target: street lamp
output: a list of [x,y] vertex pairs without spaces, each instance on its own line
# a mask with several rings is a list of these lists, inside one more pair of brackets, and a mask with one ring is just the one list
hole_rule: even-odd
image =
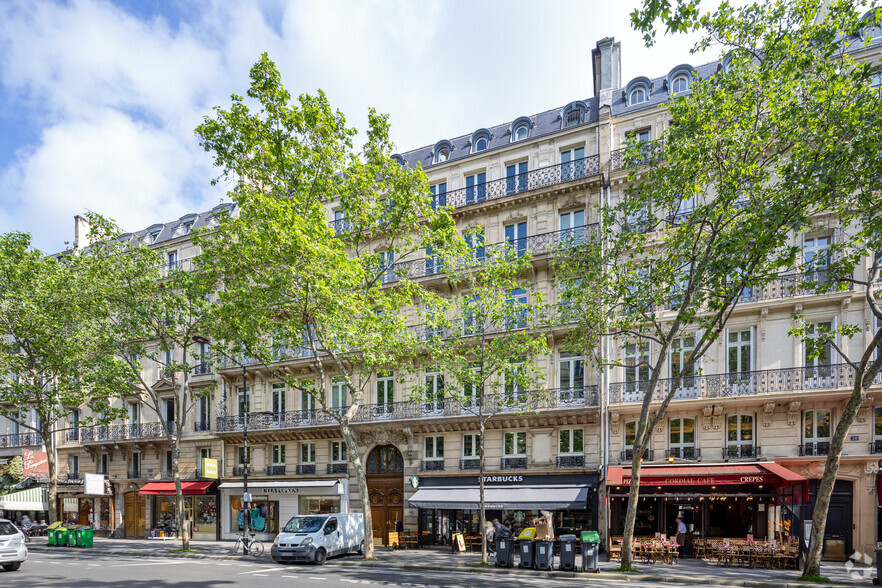
[[[250,463],[248,448],[247,434],[248,430],[248,409],[250,408],[248,400],[247,375],[245,364],[227,354],[223,350],[218,350],[223,356],[237,364],[242,368],[244,401],[243,430],[243,503],[244,507],[243,520],[244,531],[243,544],[243,554],[247,556],[250,552],[250,505],[251,497],[248,491],[248,471]],[[198,335],[191,338],[194,342],[201,345],[206,345],[210,343],[207,338]]]

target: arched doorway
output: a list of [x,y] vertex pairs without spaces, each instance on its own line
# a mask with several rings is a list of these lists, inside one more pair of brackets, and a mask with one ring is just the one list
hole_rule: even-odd
[[403,458],[401,452],[393,445],[375,447],[368,456],[367,465],[367,481],[368,491],[371,507],[374,540],[376,544],[388,545],[388,533],[395,530],[395,522],[403,519],[404,490],[403,467]]

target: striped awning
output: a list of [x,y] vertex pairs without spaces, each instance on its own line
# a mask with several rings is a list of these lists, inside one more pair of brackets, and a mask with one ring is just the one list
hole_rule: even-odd
[[46,488],[40,487],[23,490],[5,495],[0,495],[0,509],[16,511],[48,511],[48,496]]

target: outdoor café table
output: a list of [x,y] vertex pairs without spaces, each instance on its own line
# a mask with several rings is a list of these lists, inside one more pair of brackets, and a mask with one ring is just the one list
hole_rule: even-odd
[[730,567],[734,559],[738,554],[738,550],[737,546],[731,545],[727,546],[719,545],[717,549],[717,555],[718,563],[726,567]]

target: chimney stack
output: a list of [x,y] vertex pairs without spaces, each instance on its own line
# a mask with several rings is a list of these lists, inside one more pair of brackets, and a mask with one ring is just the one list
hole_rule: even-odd
[[597,42],[596,48],[592,50],[592,61],[594,81],[594,95],[599,97],[599,106],[611,105],[612,90],[621,87],[621,57],[620,53],[621,43],[615,41],[614,37],[607,37]]
[[75,215],[75,230],[73,246],[74,251],[79,251],[86,247],[90,244],[89,239],[90,224],[86,218],[80,215]]

